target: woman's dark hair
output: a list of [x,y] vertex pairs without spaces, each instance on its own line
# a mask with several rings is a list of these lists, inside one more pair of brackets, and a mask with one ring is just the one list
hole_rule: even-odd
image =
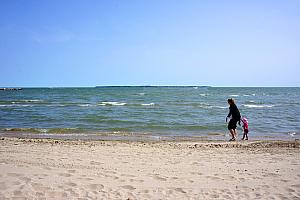
[[227,100],[229,104],[235,104],[235,101],[231,98]]

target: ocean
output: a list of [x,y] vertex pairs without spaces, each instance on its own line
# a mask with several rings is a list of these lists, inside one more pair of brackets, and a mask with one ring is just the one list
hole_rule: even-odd
[[[291,88],[239,87],[178,86],[108,86],[106,87],[74,88],[26,88],[16,91],[0,91],[0,136],[9,136],[25,138],[51,138],[99,140],[103,139],[132,140],[184,140],[189,138],[202,140],[228,140],[229,136],[225,119],[229,111],[227,102],[227,98],[234,98],[241,114],[249,119],[249,139],[275,139],[289,140],[300,139],[300,87]],[[238,127],[239,136],[242,137],[242,128]]]

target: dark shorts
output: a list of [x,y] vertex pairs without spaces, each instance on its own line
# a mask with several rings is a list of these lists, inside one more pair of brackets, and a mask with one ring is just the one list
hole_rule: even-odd
[[248,129],[244,129],[244,133],[247,134],[248,134],[249,130]]
[[237,123],[238,121],[234,119],[231,119],[228,124],[228,130],[235,129],[237,128]]

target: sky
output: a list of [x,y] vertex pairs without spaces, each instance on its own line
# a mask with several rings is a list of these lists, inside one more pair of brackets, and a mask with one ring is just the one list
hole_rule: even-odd
[[249,1],[195,0],[40,0],[0,0],[0,87],[79,87],[107,85],[193,85],[230,86],[300,86],[300,0],[253,0]]

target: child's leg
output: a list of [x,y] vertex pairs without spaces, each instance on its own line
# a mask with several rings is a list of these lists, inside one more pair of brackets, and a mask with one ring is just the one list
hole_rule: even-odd
[[244,140],[246,135],[244,131],[243,135],[242,140]]
[[246,140],[248,140],[248,129],[245,129]]

